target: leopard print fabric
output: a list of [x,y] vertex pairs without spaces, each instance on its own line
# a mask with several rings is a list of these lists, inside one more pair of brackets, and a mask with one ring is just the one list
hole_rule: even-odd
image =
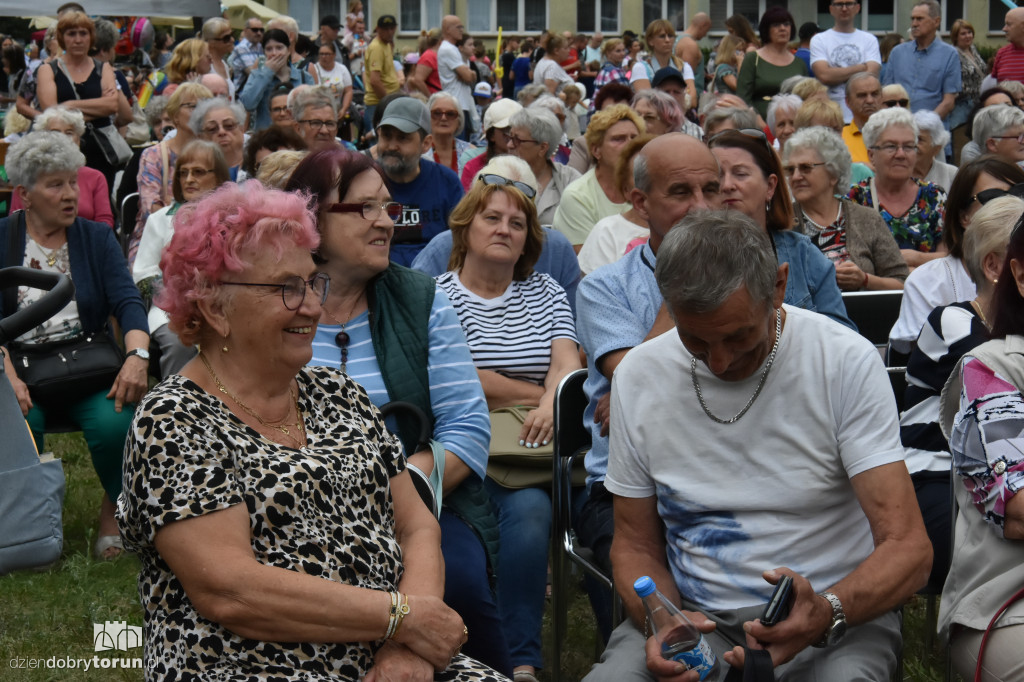
[[[381,641],[366,643],[279,643],[245,639],[202,617],[152,543],[156,532],[166,524],[244,503],[249,511],[253,554],[261,563],[349,585],[384,591],[395,590],[403,573],[401,549],[397,543],[389,480],[405,469],[400,442],[389,433],[363,389],[342,374],[324,367],[309,367],[299,373],[300,399],[309,445],[300,450],[270,442],[231,413],[220,400],[181,375],[172,375],[147,395],[138,406],[126,447],[123,493],[118,500],[118,520],[126,548],[137,553],[142,564],[137,587],[145,611],[144,662],[147,680],[360,680],[368,673]],[[504,678],[461,655],[437,680],[498,680]]]

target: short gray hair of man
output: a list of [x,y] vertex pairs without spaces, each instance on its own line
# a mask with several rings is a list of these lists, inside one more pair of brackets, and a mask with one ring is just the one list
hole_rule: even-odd
[[885,130],[894,126],[903,126],[912,130],[916,142],[919,133],[919,129],[910,111],[901,107],[882,109],[871,115],[861,132],[866,148],[876,147],[878,140]]
[[985,154],[988,140],[1003,134],[1011,128],[1024,125],[1024,112],[1014,106],[996,105],[982,108],[975,116],[972,129],[972,138]]
[[226,28],[230,29],[230,23],[222,17],[213,17],[206,20],[202,26],[201,33],[201,38],[205,40],[211,40],[217,38],[219,33]]
[[879,88],[881,88],[881,82],[878,76],[872,73],[866,72],[859,72],[850,77],[846,82],[844,96],[849,99],[852,87],[852,85],[867,78],[875,79],[879,84]]
[[934,111],[922,109],[913,114],[914,120],[918,125],[919,133],[927,133],[931,139],[932,144],[939,148],[945,148],[950,140],[950,134],[946,130],[940,117]]
[[823,126],[813,126],[798,130],[788,139],[783,150],[782,157],[783,163],[787,164],[791,155],[797,151],[815,151],[825,166],[827,172],[837,180],[833,188],[836,193],[846,194],[849,189],[851,178],[852,160],[848,148],[840,136],[831,129]]
[[23,186],[31,190],[41,175],[60,172],[73,172],[85,165],[85,157],[66,134],[53,131],[38,130],[27,134],[11,147],[6,157],[5,168],[12,183],[16,186]]
[[114,49],[119,38],[119,33],[117,28],[111,21],[104,19],[97,19],[94,23],[95,39],[94,37],[93,48],[98,51],[106,51]]
[[913,3],[912,7],[925,6],[929,9],[929,15],[932,19],[941,17],[941,8],[940,3],[935,0],[919,0]]
[[510,126],[514,128],[525,128],[530,131],[531,139],[548,144],[547,156],[549,159],[556,154],[563,134],[562,126],[555,115],[549,109],[542,107],[535,108],[531,106],[515,113],[510,120]]
[[704,122],[704,132],[718,128],[721,124],[727,121],[731,121],[734,125],[736,129],[745,129],[758,128],[756,114],[750,108],[744,109],[736,107],[724,107],[711,110],[707,115]]
[[288,106],[295,121],[303,120],[306,109],[328,107],[332,109],[334,119],[337,119],[338,111],[338,104],[331,90],[325,86],[312,86],[296,92],[295,96],[289,98]]
[[549,92],[544,84],[530,84],[520,89],[520,91],[516,96],[517,101],[521,104],[526,100],[530,100],[531,102],[542,95]]
[[980,208],[972,218],[970,228],[965,231],[962,245],[966,269],[979,290],[992,289],[992,283],[986,279],[983,260],[990,253],[1005,254],[1014,227],[1024,211],[1024,200],[1009,194],[990,201]]
[[771,241],[766,231],[755,224],[752,219],[735,210],[693,211],[672,228],[659,246],[655,274],[659,289],[670,311],[701,314],[715,311],[734,293],[745,286],[752,301],[771,307],[773,302],[778,265]]
[[455,134],[458,135],[463,131],[465,124],[465,116],[462,107],[454,96],[445,91],[439,91],[432,94],[427,101],[427,106],[428,112],[432,112],[434,104],[442,100],[448,100],[458,113],[459,124]]
[[216,97],[215,98],[203,99],[199,101],[189,120],[189,127],[197,137],[201,137],[203,132],[203,126],[206,116],[212,111],[218,109],[230,109],[239,126],[244,125],[246,118],[245,110],[240,104],[228,101],[225,97]]
[[67,107],[63,105],[56,105],[47,109],[35,119],[35,129],[40,130],[46,130],[51,121],[56,121],[73,126],[76,135],[80,138],[85,134],[86,127],[84,117],[80,110]]
[[766,117],[767,124],[774,136],[776,128],[777,113],[779,109],[792,111],[794,116],[804,102],[799,96],[792,94],[780,94],[772,97],[767,108]]

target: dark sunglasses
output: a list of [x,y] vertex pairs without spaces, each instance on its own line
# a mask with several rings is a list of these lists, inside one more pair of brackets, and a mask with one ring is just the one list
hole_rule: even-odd
[[486,174],[480,176],[480,181],[486,185],[511,186],[517,189],[524,194],[527,198],[532,199],[536,196],[536,189],[525,183],[511,180],[496,174]]
[[1007,189],[997,188],[992,188],[984,190],[972,196],[971,201],[978,201],[982,206],[990,201],[1005,196],[1009,195],[1024,199],[1024,183],[1018,183]]
[[740,135],[760,141],[764,143],[767,149],[774,152],[765,134],[762,130],[748,128],[746,129],[729,129],[721,131],[713,135],[709,138],[707,143],[709,147],[716,146],[715,141],[729,134],[736,135]]
[[901,98],[902,99],[886,100],[883,101],[883,105],[888,108],[892,108],[898,106],[904,108],[909,107],[909,99]]

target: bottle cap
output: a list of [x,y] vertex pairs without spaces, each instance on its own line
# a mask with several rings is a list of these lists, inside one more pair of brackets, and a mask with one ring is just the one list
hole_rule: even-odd
[[637,595],[642,598],[651,594],[656,590],[655,582],[648,576],[643,576],[634,581],[634,589]]

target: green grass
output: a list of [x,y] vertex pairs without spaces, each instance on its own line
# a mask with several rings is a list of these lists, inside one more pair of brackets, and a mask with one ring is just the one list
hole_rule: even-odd
[[[34,670],[9,667],[12,659],[46,659],[54,656],[93,659],[93,622],[126,621],[130,625],[142,625],[142,612],[136,591],[137,559],[126,555],[112,562],[100,562],[91,558],[102,492],[80,433],[48,436],[46,447],[63,460],[68,485],[64,509],[64,553],[57,563],[44,572],[25,571],[0,578],[0,680],[15,682],[44,682],[70,680],[141,681],[143,672],[105,669],[94,671],[38,668]],[[943,647],[927,636],[931,625],[925,621],[926,601],[918,596],[905,608],[905,633],[904,681],[929,682],[944,680],[945,662]],[[574,585],[561,664],[564,680],[579,680],[587,673],[599,650],[589,603],[579,586]],[[544,656],[551,668],[550,608],[544,618]],[[97,655],[117,658],[141,655],[141,648],[127,652],[106,652]],[[549,669],[538,674],[542,681],[550,680]]]

